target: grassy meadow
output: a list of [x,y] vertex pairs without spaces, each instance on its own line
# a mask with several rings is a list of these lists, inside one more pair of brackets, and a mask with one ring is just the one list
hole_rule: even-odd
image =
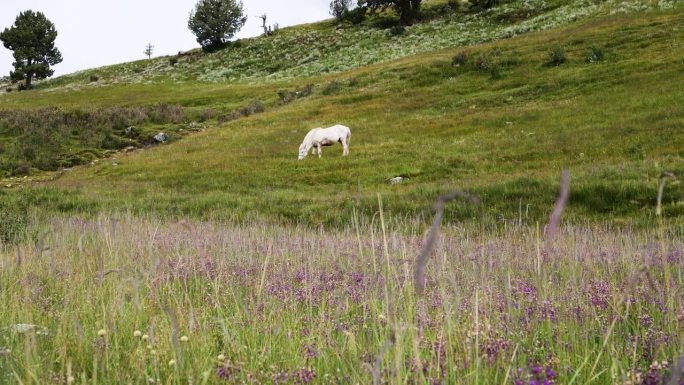
[[[486,12],[451,7],[453,2],[427,0],[421,24],[395,29],[387,13],[374,16],[357,25],[324,22],[282,29],[271,38],[246,39],[212,55],[198,51],[89,70],[43,82],[30,92],[0,92],[0,384],[562,384],[681,385],[684,372],[684,183],[684,87],[684,11],[674,1],[509,1]],[[297,161],[297,149],[308,129],[337,123],[352,127],[350,157],[341,157],[341,146],[325,147],[322,156]],[[457,190],[477,199],[448,203],[423,279],[415,277],[417,257],[426,243],[438,195]],[[570,195],[557,233],[549,222],[565,167],[570,171]],[[660,184],[663,215],[655,215]],[[169,141],[157,144],[152,137],[163,131]],[[387,183],[399,175],[403,183]]]
[[[470,47],[438,51],[331,75],[281,83],[212,85],[188,84],[119,85],[76,91],[37,92],[31,96],[30,104],[70,109],[89,98],[102,112],[120,105],[136,110],[144,100],[162,103],[151,107],[176,106],[183,118],[174,124],[175,117],[142,118],[143,137],[163,130],[178,140],[194,131],[192,138],[108,158],[90,166],[57,172],[53,182],[13,190],[32,204],[52,210],[95,213],[103,210],[207,218],[253,219],[259,217],[334,227],[349,224],[353,207],[367,220],[375,213],[378,192],[385,196],[386,209],[396,216],[429,218],[434,197],[451,189],[464,190],[480,197],[483,204],[476,209],[470,206],[452,206],[446,220],[524,221],[530,224],[546,220],[556,195],[561,168],[569,167],[573,185],[567,216],[576,221],[592,220],[626,226],[654,226],[658,178],[665,172],[683,175],[682,88],[674,86],[673,79],[681,78],[682,50],[672,49],[684,36],[680,26],[684,16],[679,10],[609,16],[557,29]],[[322,159],[295,160],[298,146],[308,129],[340,122],[352,128],[351,156],[342,159],[340,146],[326,148]],[[663,191],[663,216],[675,226],[682,226],[684,185],[673,180]],[[563,47],[566,62],[549,66],[550,52]],[[6,99],[17,104],[15,111],[24,111],[30,101],[19,95]],[[113,128],[123,147],[129,143],[122,124]],[[407,177],[406,184],[388,185],[387,179],[397,176]],[[13,187],[23,184],[21,175],[2,182]],[[588,62],[592,49],[604,56],[600,62]],[[264,112],[250,113],[250,104],[258,103]]]
[[666,384],[673,361],[681,354],[684,335],[684,304],[682,300],[684,249],[681,238],[665,232],[658,234],[564,225],[555,238],[546,239],[538,227],[516,226],[496,234],[447,225],[427,266],[425,293],[417,295],[412,266],[423,237],[419,228],[407,223],[399,230],[377,223],[372,227],[350,227],[327,233],[303,227],[189,221],[168,222],[152,218],[102,216],[95,218],[53,218],[36,229],[38,241],[0,252],[0,374],[0,383],[133,384],[466,384]]

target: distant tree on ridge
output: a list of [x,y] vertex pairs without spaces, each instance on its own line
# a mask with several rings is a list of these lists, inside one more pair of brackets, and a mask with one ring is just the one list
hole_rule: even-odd
[[153,53],[154,46],[153,46],[150,41],[146,47],[144,52],[143,52],[147,57],[148,55],[148,59],[150,59]]
[[334,16],[337,21],[341,21],[349,10],[352,5],[352,0],[332,0],[329,5],[329,11],[330,15]]
[[196,39],[205,51],[212,51],[224,47],[229,40],[243,27],[247,20],[247,16],[243,14],[243,5],[242,1],[236,0],[199,0],[194,8],[190,13],[188,24],[188,28],[196,35]]

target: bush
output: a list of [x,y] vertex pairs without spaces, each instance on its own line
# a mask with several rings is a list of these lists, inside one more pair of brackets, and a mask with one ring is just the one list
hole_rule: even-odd
[[23,163],[18,166],[12,170],[11,175],[15,177],[29,175],[30,173],[30,167],[27,163]]
[[604,54],[602,49],[597,47],[591,47],[586,59],[587,63],[593,63],[602,62],[604,59]]
[[246,105],[239,108],[227,115],[220,116],[218,119],[219,124],[239,119],[239,118],[251,116],[251,115],[264,112],[265,108],[264,104],[259,100],[255,100]]
[[344,20],[356,25],[361,23],[365,20],[367,12],[367,7],[358,7],[348,11],[344,14],[343,19]]
[[462,66],[467,64],[468,62],[468,55],[465,51],[461,51],[452,58],[452,65],[455,66]]
[[333,80],[327,84],[326,85],[323,89],[322,92],[323,95],[328,95],[336,93],[341,89],[341,85],[339,81],[335,80]]
[[495,60],[495,57],[499,56],[501,52],[498,48],[496,48],[488,52],[484,52],[479,55],[475,61],[474,65],[477,70],[484,73],[488,73],[491,79],[498,79],[502,77],[502,67],[501,63]]
[[95,82],[99,81],[99,77],[96,75],[90,75],[89,80],[91,82]]
[[479,70],[483,72],[488,72],[490,69],[492,65],[492,61],[490,57],[492,55],[489,53],[481,53],[476,60],[475,65],[475,67]]
[[150,118],[152,122],[159,124],[164,124],[169,122],[177,124],[183,121],[185,115],[182,107],[177,105],[171,105],[164,103],[159,103],[150,113]]
[[8,201],[3,196],[0,202],[0,244],[14,244],[19,242],[26,238],[28,224],[28,209],[26,203],[15,201]]
[[170,57],[169,60],[169,65],[173,67],[174,66],[178,63],[179,59],[176,57]]
[[470,4],[474,7],[480,9],[488,9],[493,7],[499,4],[501,0],[470,0]]
[[314,86],[313,84],[309,84],[301,88],[293,90],[295,91],[285,90],[279,90],[277,93],[280,100],[282,104],[287,104],[299,98],[310,96],[313,92]]
[[498,79],[502,78],[502,74],[501,67],[498,63],[491,63],[489,67],[489,72],[491,80],[492,79]]
[[558,66],[566,62],[566,53],[564,48],[560,46],[553,48],[549,53],[549,59],[546,64],[546,65],[551,66]]
[[396,25],[392,27],[391,27],[389,31],[389,35],[392,36],[399,36],[403,35],[406,31],[405,27],[402,25]]
[[200,122],[204,122],[213,118],[216,116],[216,111],[212,108],[208,108],[201,113],[200,114],[198,118]]

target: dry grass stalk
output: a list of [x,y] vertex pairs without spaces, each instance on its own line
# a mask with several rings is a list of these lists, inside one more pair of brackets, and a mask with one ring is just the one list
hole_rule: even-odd
[[550,218],[547,233],[547,241],[553,239],[558,231],[561,217],[565,207],[566,207],[569,196],[570,188],[570,177],[568,169],[564,169],[561,178],[561,187],[559,196],[555,204],[554,209]]
[[660,178],[657,196],[657,200],[656,215],[661,217],[662,213],[662,197],[664,190],[664,188],[668,180],[677,180],[676,176],[672,173],[668,172],[664,172]]
[[461,198],[466,199],[476,204],[479,204],[479,199],[466,193],[460,191],[456,191],[439,197],[434,206],[436,213],[427,238],[417,259],[414,276],[415,284],[418,294],[423,294],[425,286],[425,271],[429,255],[435,246],[436,240],[439,234],[439,230],[443,215],[445,205],[456,198]]
[[681,384],[681,380],[684,374],[684,356],[682,356],[677,362],[673,364],[672,369],[671,367],[670,376],[667,385],[677,385]]

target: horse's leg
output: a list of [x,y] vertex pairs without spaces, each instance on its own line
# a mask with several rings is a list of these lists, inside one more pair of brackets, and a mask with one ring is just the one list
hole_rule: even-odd
[[318,156],[320,159],[322,155],[322,147],[320,143],[316,145]]
[[349,155],[349,144],[350,138],[351,137],[347,136],[342,143],[343,145],[343,156],[345,156]]

